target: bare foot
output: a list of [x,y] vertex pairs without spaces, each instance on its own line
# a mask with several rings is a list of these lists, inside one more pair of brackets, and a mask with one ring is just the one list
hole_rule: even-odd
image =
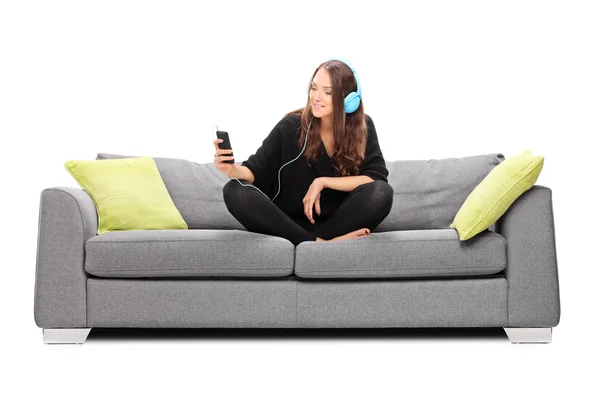
[[370,234],[370,230],[367,228],[362,228],[346,234],[341,236],[339,236],[329,240],[325,240],[318,237],[317,238],[317,242],[324,241],[336,241],[352,239],[368,236]]

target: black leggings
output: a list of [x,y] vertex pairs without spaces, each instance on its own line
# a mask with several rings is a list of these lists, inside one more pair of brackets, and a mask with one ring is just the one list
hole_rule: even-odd
[[350,192],[346,198],[329,218],[319,220],[313,205],[313,217],[315,224],[311,223],[305,215],[303,219],[298,219],[288,215],[281,210],[264,195],[254,188],[249,186],[242,186],[237,180],[233,179],[226,183],[223,189],[224,201],[229,211],[248,231],[286,238],[296,246],[303,241],[316,241],[317,237],[328,240],[362,228],[368,228],[371,232],[381,223],[390,212],[393,199],[393,190],[389,184],[383,181],[376,181],[360,185]]

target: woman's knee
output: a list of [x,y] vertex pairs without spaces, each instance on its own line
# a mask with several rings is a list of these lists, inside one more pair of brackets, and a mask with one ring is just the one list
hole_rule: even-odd
[[246,208],[250,205],[255,205],[263,203],[265,200],[268,204],[270,201],[266,196],[246,181],[241,182],[236,179],[232,179],[223,186],[223,199],[228,208],[239,206]]
[[223,190],[223,198],[224,202],[228,205],[237,204],[241,203],[243,201],[241,197],[242,195],[241,189],[243,189],[242,185],[234,179],[232,179],[224,185]]
[[370,191],[370,200],[379,208],[384,209],[390,211],[393,201],[393,189],[389,183],[380,180],[376,180],[367,184]]

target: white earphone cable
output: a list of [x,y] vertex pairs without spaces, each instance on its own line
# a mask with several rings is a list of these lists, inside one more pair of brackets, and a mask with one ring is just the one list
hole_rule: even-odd
[[[308,137],[310,130],[312,124],[313,118],[311,118],[307,131],[304,144],[302,150],[297,157],[292,160],[281,166],[278,172],[278,191],[276,195],[271,199],[257,187],[251,184],[246,184],[242,183],[238,178],[232,178],[237,181],[243,186],[249,186],[254,188],[261,193],[271,201],[273,201],[279,195],[281,187],[280,173],[283,168],[289,164],[296,160],[301,156],[305,149],[307,142]],[[224,180],[228,180],[228,178],[223,178]]]

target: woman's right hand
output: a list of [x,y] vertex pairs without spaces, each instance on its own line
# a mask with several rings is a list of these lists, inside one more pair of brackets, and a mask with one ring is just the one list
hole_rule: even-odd
[[224,172],[228,177],[231,172],[235,165],[235,164],[226,163],[222,161],[229,160],[233,160],[234,158],[232,155],[234,150],[230,149],[219,149],[218,143],[220,143],[224,140],[220,139],[216,139],[212,142],[215,146],[216,152],[214,156],[214,163],[219,171]]

